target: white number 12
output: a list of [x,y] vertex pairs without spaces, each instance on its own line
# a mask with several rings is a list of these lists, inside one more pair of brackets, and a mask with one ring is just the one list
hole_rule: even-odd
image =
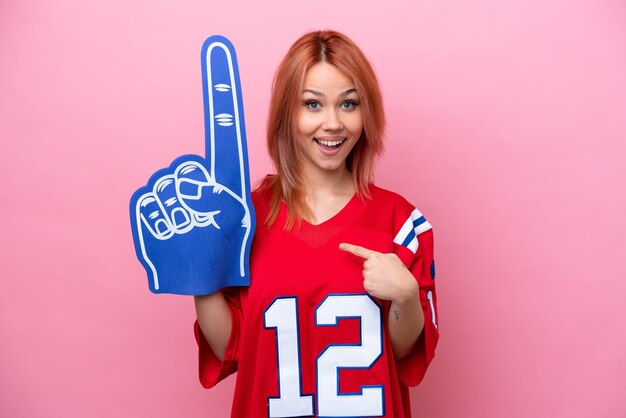
[[[360,318],[361,341],[359,345],[329,345],[316,359],[317,381],[317,414],[321,416],[335,417],[356,416],[382,416],[384,411],[383,385],[362,387],[359,393],[339,394],[339,376],[340,368],[370,368],[382,354],[382,325],[380,307],[367,295],[331,295],[326,298],[315,311],[315,322],[317,326],[338,326],[338,318]],[[276,329],[276,338],[278,358],[278,371],[279,397],[269,398],[269,417],[309,416],[314,414],[313,395],[302,394],[297,301],[296,297],[276,298],[264,313],[265,329]]]

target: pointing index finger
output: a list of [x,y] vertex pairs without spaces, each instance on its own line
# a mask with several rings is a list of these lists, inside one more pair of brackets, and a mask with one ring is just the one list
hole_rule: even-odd
[[372,256],[379,253],[375,251],[359,246],[347,243],[341,243],[339,247],[342,250],[353,254],[364,259],[368,259]]
[[215,182],[225,186],[241,197],[245,198],[247,191],[247,168],[246,139],[242,98],[237,60],[234,48],[229,40],[219,35],[208,37],[202,48],[202,69],[205,123],[205,152],[209,171]]

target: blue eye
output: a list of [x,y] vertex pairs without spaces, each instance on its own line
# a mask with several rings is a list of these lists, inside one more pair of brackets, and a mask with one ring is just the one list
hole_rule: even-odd
[[341,105],[341,108],[345,110],[353,110],[357,105],[357,103],[351,100],[346,100],[348,101],[344,101]]
[[311,100],[307,101],[305,103],[306,107],[312,110],[316,110],[320,108],[321,106],[319,102]]

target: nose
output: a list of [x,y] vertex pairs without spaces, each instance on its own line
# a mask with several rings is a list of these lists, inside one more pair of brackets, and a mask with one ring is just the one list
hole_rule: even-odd
[[336,109],[327,109],[324,122],[322,128],[328,131],[337,131],[343,129],[343,125],[339,114]]

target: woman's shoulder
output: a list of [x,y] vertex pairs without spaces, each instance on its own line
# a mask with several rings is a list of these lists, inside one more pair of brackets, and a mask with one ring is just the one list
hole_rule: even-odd
[[271,194],[272,187],[276,179],[276,175],[268,174],[255,182],[253,187],[252,194],[253,199],[256,198],[260,198],[265,197]]
[[395,222],[399,222],[403,225],[406,223],[412,223],[415,227],[417,232],[421,232],[433,228],[417,206],[398,193],[392,191],[375,185],[370,185],[370,190],[372,206],[377,213],[387,213]]
[[380,187],[374,186],[370,188],[373,204],[376,214],[372,213],[372,217],[377,216],[379,213],[391,219],[393,242],[401,247],[406,247],[412,254],[416,254],[419,247],[426,237],[426,241],[432,240],[432,226],[419,209],[398,193]]
[[273,185],[276,179],[275,175],[269,175],[269,174],[264,177],[256,182],[251,193],[252,202],[256,212],[268,210],[272,194]]
[[372,201],[378,205],[382,205],[387,206],[401,210],[406,210],[411,211],[416,207],[407,200],[407,199],[398,193],[372,184],[369,186],[369,190],[371,197]]

